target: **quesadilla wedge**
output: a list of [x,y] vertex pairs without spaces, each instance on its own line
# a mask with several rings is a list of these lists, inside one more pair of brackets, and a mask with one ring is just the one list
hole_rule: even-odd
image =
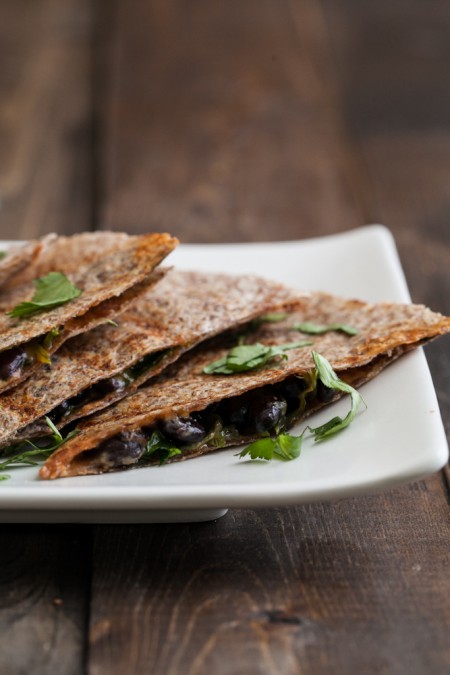
[[[346,388],[358,386],[369,380],[402,354],[437,336],[450,331],[450,319],[418,305],[378,304],[372,305],[355,300],[345,300],[321,292],[302,298],[302,307],[280,323],[262,323],[254,330],[221,338],[200,346],[186,355],[150,384],[102,412],[83,421],[67,441],[48,458],[39,475],[45,479],[107,472],[139,465],[194,457],[216,449],[276,436],[315,411],[339,397]],[[219,373],[231,366],[230,348],[253,345],[253,356],[242,359],[234,374]],[[344,388],[328,386],[333,380],[321,375],[316,361],[317,353],[331,365]],[[257,359],[269,350],[274,358]],[[311,325],[322,329],[311,335]]]
[[162,370],[195,344],[234,326],[238,326],[269,312],[291,309],[299,303],[299,294],[279,284],[256,277],[170,270],[162,281],[137,300],[112,324],[105,324],[68,341],[53,357],[51,366],[46,366],[33,376],[13,389],[0,395],[0,446],[24,438],[31,438],[48,429],[42,417],[47,414],[60,429],[75,419],[86,416],[124,397]]
[[[96,260],[67,276],[55,270],[50,273],[56,281],[56,290],[69,291],[69,298],[61,304],[41,308],[36,301],[37,295],[48,282],[50,275],[40,278],[36,283],[30,282],[7,290],[0,294],[0,392],[10,388],[28,377],[44,363],[49,363],[50,357],[68,338],[86,331],[116,316],[139,294],[151,283],[158,279],[160,275],[150,278],[154,269],[177,244],[177,240],[166,234],[151,234],[138,237],[128,237],[120,247],[111,251],[104,257],[100,248]],[[27,310],[31,307],[32,313],[23,317],[18,310]]]

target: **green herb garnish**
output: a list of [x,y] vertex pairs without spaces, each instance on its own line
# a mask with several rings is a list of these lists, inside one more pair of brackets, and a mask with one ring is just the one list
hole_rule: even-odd
[[317,376],[327,387],[347,393],[351,396],[351,409],[344,419],[337,415],[321,426],[314,428],[307,426],[299,436],[295,436],[282,432],[274,437],[269,437],[258,440],[245,448],[238,456],[242,458],[248,456],[252,459],[263,459],[269,461],[273,459],[293,460],[300,455],[302,442],[305,434],[308,430],[313,436],[315,441],[320,441],[345,429],[353,420],[363,400],[359,392],[338,378],[327,359],[314,351],[312,353]]
[[[75,437],[79,432],[78,428],[70,432],[64,438],[49,417],[45,417],[45,421],[51,432],[45,436],[41,437],[38,441],[46,443],[45,447],[40,447],[29,439],[4,448],[0,453],[3,458],[0,462],[0,472],[13,466],[32,466],[38,464],[50,455],[62,445],[69,440]],[[2,475],[0,480],[6,480],[10,476]]]
[[351,409],[344,419],[338,416],[333,418],[323,425],[315,428],[308,427],[313,434],[316,441],[320,441],[327,437],[331,436],[347,427],[355,417],[360,406],[364,402],[359,392],[350,385],[341,380],[333,370],[329,362],[321,355],[313,350],[312,355],[318,372],[318,376],[325,386],[351,395]]
[[336,323],[328,325],[322,325],[311,322],[296,323],[292,328],[301,332],[309,334],[317,334],[315,335],[323,334],[328,332],[337,331],[343,332],[350,336],[358,335],[358,331],[354,328],[348,325],[344,324]]
[[251,444],[241,451],[238,456],[242,458],[249,455],[251,459],[261,459],[269,461],[273,459],[278,459],[287,461],[295,459],[299,457],[303,438],[303,434],[299,436],[295,436],[285,433],[281,433],[273,438],[269,437],[261,439]]
[[0,250],[0,260],[2,260],[6,257],[7,253],[8,252],[4,250]]
[[176,447],[157,430],[154,430],[150,438],[147,443],[145,451],[141,458],[143,459],[156,457],[161,465],[174,456],[181,454],[181,450]]
[[49,274],[34,281],[36,289],[31,301],[26,301],[21,303],[15,307],[7,314],[12,317],[22,318],[31,316],[39,312],[54,308],[66,303],[80,295],[83,292],[78,288],[61,272],[50,272]]
[[229,375],[261,368],[274,359],[288,359],[286,351],[307,346],[313,343],[306,341],[300,341],[283,345],[273,346],[268,346],[258,343],[251,345],[241,344],[231,349],[226,356],[204,367],[203,372],[207,374],[224,374]]

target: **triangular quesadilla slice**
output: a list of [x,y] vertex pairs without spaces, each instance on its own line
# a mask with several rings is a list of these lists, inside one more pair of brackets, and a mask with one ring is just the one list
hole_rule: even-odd
[[[48,363],[52,354],[69,338],[86,331],[116,316],[139,294],[160,275],[150,278],[154,269],[177,244],[177,240],[166,234],[151,234],[126,239],[121,246],[103,255],[99,238],[97,259],[66,276],[56,270],[34,282],[29,282],[0,293],[0,392],[10,388],[28,377],[44,363]],[[61,296],[61,288],[63,293],[63,302],[57,305],[42,306],[42,297],[49,286]],[[39,293],[41,305],[36,301]]]
[[198,342],[267,313],[284,311],[298,304],[298,293],[281,285],[257,277],[170,270],[162,281],[140,298],[112,324],[105,324],[68,341],[53,357],[51,365],[43,367],[35,375],[11,390],[0,395],[0,446],[24,438],[31,438],[48,429],[44,421],[29,424],[47,414],[60,430],[73,420],[88,415],[122,398],[160,372]]
[[[418,305],[369,304],[354,300],[345,300],[321,293],[302,298],[302,308],[279,323],[263,323],[254,330],[220,339],[199,347],[187,354],[152,383],[104,411],[83,421],[67,441],[49,457],[39,473],[44,479],[106,472],[149,463],[193,457],[223,447],[275,437],[303,418],[337,398],[349,385],[358,386],[372,378],[400,355],[437,336],[450,331],[450,319]],[[319,368],[317,356],[332,369],[333,376],[324,376]],[[344,388],[335,388],[333,377],[344,383]],[[242,346],[250,347],[250,352],[242,355]],[[240,348],[240,357],[230,350]],[[241,369],[253,365],[257,367],[249,370]]]

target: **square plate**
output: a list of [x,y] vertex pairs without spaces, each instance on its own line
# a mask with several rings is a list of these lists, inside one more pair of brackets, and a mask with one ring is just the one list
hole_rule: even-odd
[[[301,457],[291,462],[255,462],[238,460],[235,449],[222,450],[190,461],[96,476],[61,479],[49,482],[38,480],[35,467],[10,470],[11,479],[0,483],[0,522],[175,522],[213,519],[223,515],[229,507],[259,507],[329,500],[362,494],[421,478],[440,469],[447,461],[448,447],[430,374],[422,348],[401,358],[361,389],[367,406],[346,431],[316,446],[311,439],[305,439]],[[302,290],[320,290],[373,302],[386,301],[409,302],[410,298],[392,236],[384,226],[374,225],[328,237],[292,242],[227,245],[181,245],[170,257],[169,262],[179,268],[265,275]],[[345,414],[348,409],[348,399],[334,404],[333,414]],[[323,423],[330,417],[330,409],[315,415],[315,423]]]

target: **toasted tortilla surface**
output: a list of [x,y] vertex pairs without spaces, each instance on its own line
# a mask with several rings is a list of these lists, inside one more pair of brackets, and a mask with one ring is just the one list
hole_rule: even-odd
[[[262,369],[233,375],[207,375],[202,371],[205,366],[227,354],[232,343],[220,344],[220,339],[199,347],[183,357],[152,383],[107,409],[88,418],[79,425],[79,435],[67,442],[48,459],[40,471],[40,476],[44,479],[103,472],[95,461],[95,453],[89,452],[105,440],[123,431],[152,427],[160,420],[176,416],[183,416],[202,410],[212,403],[250,391],[266,385],[280,382],[289,376],[305,374],[313,368],[312,349],[325,357],[342,379],[358,385],[374,377],[383,368],[403,353],[433,338],[450,331],[450,319],[419,305],[402,305],[389,303],[369,304],[356,300],[347,300],[321,293],[316,293],[302,299],[302,309],[292,314],[283,322],[262,324],[257,330],[246,335],[246,344],[279,345],[298,341],[301,336],[311,341],[312,345],[286,352],[288,359],[274,362]],[[303,335],[291,327],[295,324],[307,321],[324,325],[344,323],[355,328],[358,333],[351,337],[337,331],[316,335]]]
[[9,287],[13,280],[19,277],[21,272],[25,269],[31,269],[35,260],[37,259],[42,251],[48,244],[56,239],[56,235],[50,234],[40,240],[32,240],[25,243],[11,246],[5,251],[5,255],[0,261],[0,287],[4,288]]
[[35,375],[11,390],[0,395],[0,444],[34,436],[45,426],[45,422],[30,427],[25,427],[57,406],[97,382],[121,373],[147,355],[170,350],[161,360],[130,383],[126,390],[112,392],[82,405],[62,420],[63,424],[96,411],[125,396],[197,343],[232,327],[240,325],[266,313],[290,309],[302,302],[299,294],[277,283],[253,276],[241,276],[170,270],[162,281],[137,300],[117,318],[117,325],[105,324],[69,340],[52,358],[52,365],[41,368]]
[[[67,276],[82,292],[80,296],[60,306],[23,319],[11,317],[6,313],[21,302],[31,300],[36,286],[31,282],[12,288],[0,294],[0,352],[19,345],[27,343],[33,339],[45,335],[55,328],[59,329],[59,334],[54,340],[48,351],[51,355],[70,337],[92,328],[121,311],[121,297],[129,291],[133,295],[133,287],[146,282],[154,269],[179,242],[166,234],[151,234],[137,237],[129,237],[119,249],[110,250],[106,257],[101,253],[93,264],[89,264]],[[0,391],[6,390],[34,372],[42,364],[34,364],[35,367],[25,368],[22,376],[0,382]]]

